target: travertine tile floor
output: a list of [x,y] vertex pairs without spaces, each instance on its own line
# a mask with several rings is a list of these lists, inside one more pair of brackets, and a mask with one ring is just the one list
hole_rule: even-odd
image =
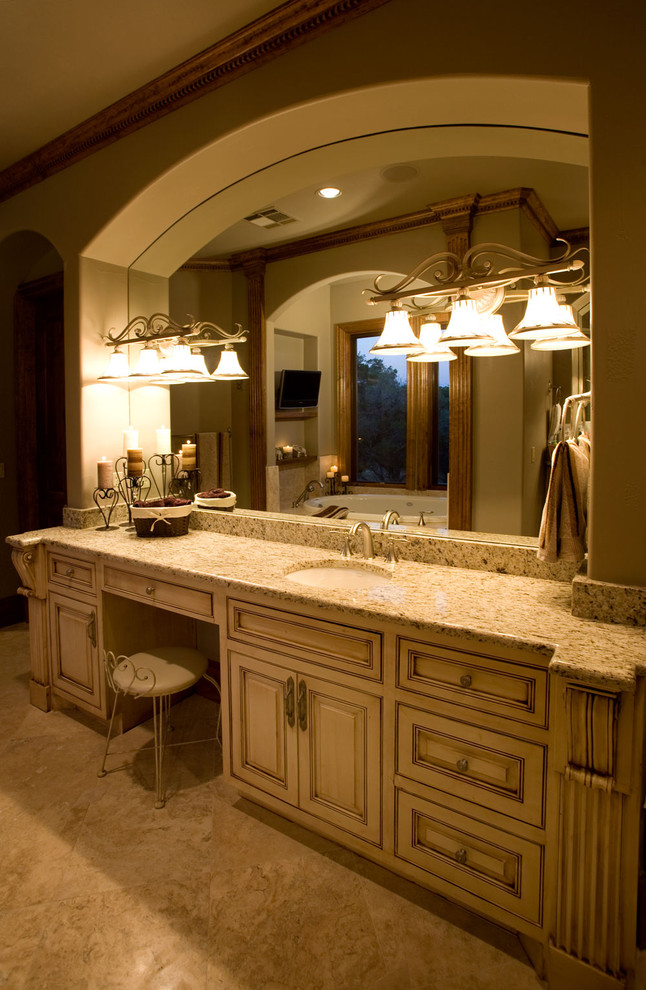
[[[104,736],[72,712],[41,713],[27,704],[28,656],[26,625],[0,630],[0,986],[16,990],[363,990],[538,990],[542,985],[514,937],[346,851],[243,800],[221,780],[219,746],[210,740],[172,749],[168,764],[170,800],[162,811],[153,810],[150,726],[140,726],[119,739],[112,767],[127,759],[133,768],[97,779]],[[206,699],[195,695],[176,707],[174,740],[213,737],[218,708]]]

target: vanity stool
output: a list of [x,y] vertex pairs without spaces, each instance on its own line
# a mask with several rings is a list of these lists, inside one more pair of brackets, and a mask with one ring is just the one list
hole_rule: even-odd
[[[110,651],[104,651],[104,661],[108,682],[114,692],[114,701],[103,760],[98,776],[102,777],[106,775],[105,763],[107,758],[119,694],[151,698],[153,703],[153,715],[156,795],[155,808],[164,808],[165,800],[163,781],[163,761],[165,742],[169,720],[172,695],[192,687],[203,677],[216,687],[219,695],[219,685],[206,672],[208,664],[206,656],[196,649],[179,646],[153,647],[150,651],[136,653],[130,656],[116,655]],[[218,730],[221,721],[218,717]]]

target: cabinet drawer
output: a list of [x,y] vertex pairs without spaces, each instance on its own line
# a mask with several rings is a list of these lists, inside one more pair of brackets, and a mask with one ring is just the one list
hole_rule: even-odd
[[548,710],[548,690],[547,657],[543,667],[538,656],[536,666],[528,662],[517,662],[489,652],[474,652],[400,638],[398,646],[398,686],[415,692],[449,701],[467,707],[542,727],[547,726]]
[[397,730],[398,734],[397,769],[399,773],[419,782],[487,807],[516,819],[541,827],[544,823],[544,784],[547,747],[400,704],[397,710]]
[[228,634],[230,638],[280,652],[295,659],[308,661],[324,667],[345,671],[375,680],[381,680],[381,663],[382,651],[380,634],[320,619],[307,617],[282,609],[277,609],[228,599]]
[[135,573],[107,566],[104,569],[104,590],[128,597],[139,599],[148,603],[182,613],[211,618],[213,614],[213,604],[212,595],[207,592],[164,581],[149,575]]
[[48,580],[50,584],[69,590],[77,590],[96,595],[96,565],[93,561],[57,553],[49,552],[47,560]]
[[[492,904],[512,914],[537,924],[541,924],[543,849],[540,845],[493,827],[461,813],[443,808],[440,803],[413,796],[402,790],[397,790],[396,855],[426,873],[428,883],[431,876],[443,881],[440,890],[467,903],[473,903],[473,896],[484,903],[481,909],[486,912],[486,904]],[[446,890],[450,884],[455,890]]]

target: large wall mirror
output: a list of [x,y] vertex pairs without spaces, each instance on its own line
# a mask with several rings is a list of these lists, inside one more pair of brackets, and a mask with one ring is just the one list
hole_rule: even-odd
[[[276,197],[268,169],[264,193],[255,182],[253,195],[238,212],[239,219],[218,230],[210,241],[197,246],[167,281],[169,313],[180,322],[189,314],[230,327],[236,322],[248,323],[250,302],[248,259],[262,256],[262,302],[266,328],[263,398],[252,381],[170,386],[171,428],[175,437],[216,433],[226,445],[231,488],[237,492],[239,507],[250,508],[255,467],[250,457],[251,437],[250,402],[264,402],[266,419],[265,456],[268,510],[290,512],[296,495],[310,479],[323,478],[339,454],[336,328],[384,317],[385,308],[367,308],[365,294],[378,274],[391,273],[394,279],[412,270],[421,259],[448,248],[450,228],[428,208],[478,189],[481,208],[473,210],[470,244],[494,241],[537,256],[550,257],[549,239],[560,232],[583,244],[588,229],[586,161],[492,157],[428,158],[399,154],[393,149],[390,156],[354,172],[326,170],[326,185],[337,185],[342,195],[330,201],[318,196],[320,170],[312,170],[314,181],[307,182],[309,162],[304,162],[303,183]],[[472,531],[516,538],[537,536],[548,470],[550,413],[567,395],[590,389],[590,349],[538,353],[525,342],[516,357],[472,359]],[[275,412],[276,374],[285,368],[321,370],[320,398],[316,416],[286,417]],[[521,319],[525,303],[516,292],[500,309],[508,330]],[[589,293],[569,294],[580,327],[589,330]],[[307,451],[302,461],[278,464],[275,451],[287,446]],[[146,256],[141,257],[132,272],[132,312],[146,268]],[[240,363],[253,374],[249,343],[239,348]],[[417,128],[411,150],[419,152],[424,136]],[[405,222],[427,211],[427,223]],[[215,349],[205,355],[210,368],[218,356]]]

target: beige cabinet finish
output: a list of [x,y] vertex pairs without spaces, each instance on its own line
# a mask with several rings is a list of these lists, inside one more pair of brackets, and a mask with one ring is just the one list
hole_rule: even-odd
[[544,824],[544,788],[548,747],[502,732],[494,732],[460,719],[445,718],[407,705],[399,705],[397,709],[398,737],[398,771],[403,775],[441,791],[446,791],[465,799],[501,812],[513,819],[518,819],[540,827]]
[[209,620],[213,615],[213,598],[211,593],[178,583],[172,583],[148,574],[105,565],[104,569],[103,586],[104,590],[184,614],[195,615]]
[[96,714],[105,715],[105,696],[104,677],[98,649],[98,623],[96,602],[79,598],[70,598],[55,592],[49,595],[50,658],[52,688],[63,697]]
[[231,711],[231,774],[234,781],[239,780],[294,807],[327,824],[375,844],[381,840],[381,781],[380,776],[381,726],[380,699],[361,691],[318,678],[301,669],[279,666],[269,660],[245,656],[231,649],[229,656]]
[[443,892],[453,888],[454,896],[464,893],[466,899],[472,896],[478,899],[482,912],[487,913],[486,904],[501,908],[510,915],[537,924],[541,922],[543,864],[543,847],[498,826],[494,827],[471,816],[446,807],[441,793],[428,792],[428,800],[397,789],[397,855],[428,874],[427,885],[433,886],[433,879],[442,882]]

